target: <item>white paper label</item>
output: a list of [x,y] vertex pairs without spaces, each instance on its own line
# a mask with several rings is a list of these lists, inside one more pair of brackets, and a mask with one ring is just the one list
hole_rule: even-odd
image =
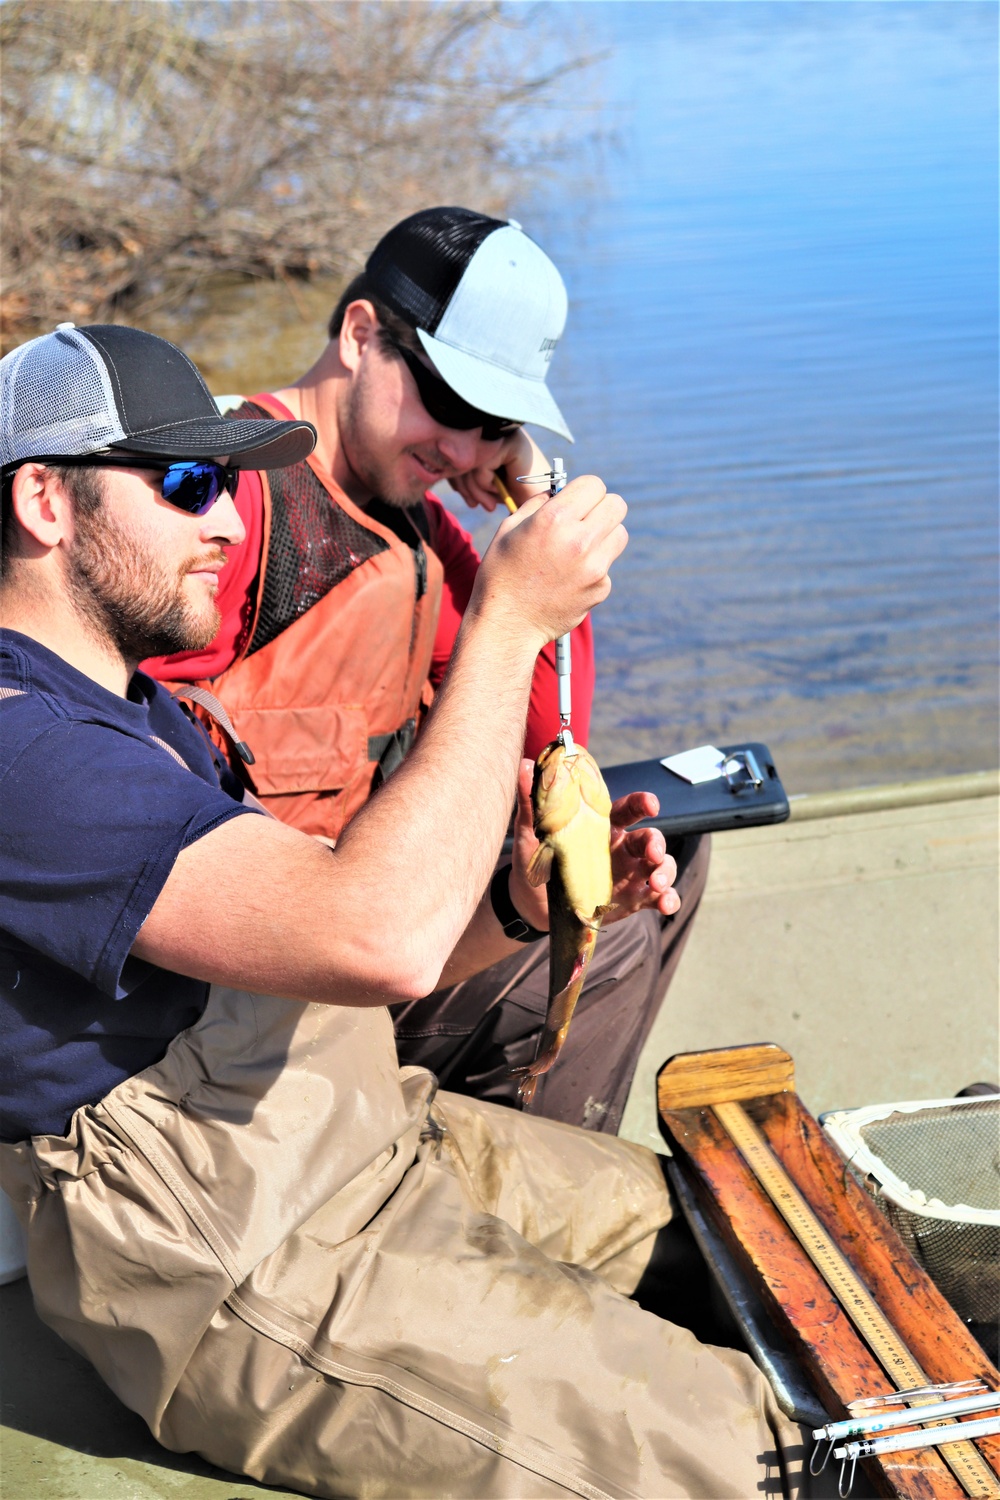
[[710,744],[671,756],[663,758],[660,763],[666,768],[691,784],[699,784],[721,778],[726,757],[723,752]]

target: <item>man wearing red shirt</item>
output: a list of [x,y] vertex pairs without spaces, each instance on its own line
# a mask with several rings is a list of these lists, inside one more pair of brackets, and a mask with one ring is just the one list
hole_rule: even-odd
[[[521,424],[530,422],[572,439],[546,383],[548,364],[566,319],[566,292],[555,266],[517,225],[455,207],[416,213],[386,233],[331,315],[328,344],[313,367],[290,387],[243,402],[238,416],[309,420],[320,434],[314,454],[290,469],[243,473],[235,500],[248,536],[223,573],[217,598],[223,625],[209,648],[144,663],[146,672],[174,684],[197,684],[221,702],[212,730],[263,804],[286,823],[331,841],[404,756],[446,668],[480,562],[470,537],[429,489],[447,479],[471,506],[496,507],[498,476],[517,506],[546,488],[546,481],[519,482],[550,467]],[[602,935],[560,1065],[541,1080],[530,1110],[592,1129],[616,1132],[639,1053],[680,954],[707,872],[707,841],[694,838],[675,850],[683,912],[665,921],[650,911]],[[533,1058],[547,1003],[547,942],[521,922],[502,889],[496,891],[496,914],[525,941],[525,951],[464,984],[398,1008],[395,1019],[401,1060],[431,1067],[449,1088],[516,1105],[512,1070]],[[538,657],[524,751],[531,759],[559,730],[554,644]],[[587,742],[594,677],[590,619],[573,632],[573,733]],[[469,745],[469,796],[489,770],[489,745]],[[235,751],[248,744],[254,760],[241,766]]]

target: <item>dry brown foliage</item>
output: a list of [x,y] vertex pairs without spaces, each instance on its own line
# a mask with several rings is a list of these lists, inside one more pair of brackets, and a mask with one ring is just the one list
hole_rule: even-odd
[[[6,0],[0,7],[0,41],[3,47],[3,341],[5,349],[59,321],[141,320],[143,313],[180,300],[209,275],[221,272],[283,277],[353,273],[379,234],[403,214],[433,202],[468,202],[487,211],[502,211],[518,174],[542,164],[566,129],[565,113],[546,137],[537,127],[566,67],[582,64],[550,36],[539,49],[539,19],[496,3],[414,3],[379,0]],[[530,104],[533,128],[523,125]]]

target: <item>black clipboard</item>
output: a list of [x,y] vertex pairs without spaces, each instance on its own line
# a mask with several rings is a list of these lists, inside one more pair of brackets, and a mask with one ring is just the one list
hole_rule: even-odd
[[658,759],[600,768],[613,801],[638,790],[654,793],[660,801],[659,815],[635,826],[656,828],[670,836],[773,824],[787,820],[790,814],[789,803],[767,745],[755,742],[719,747],[726,756],[726,775],[694,786],[663,766]]

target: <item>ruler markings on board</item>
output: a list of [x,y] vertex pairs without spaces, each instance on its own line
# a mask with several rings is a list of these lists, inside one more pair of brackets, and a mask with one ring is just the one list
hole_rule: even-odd
[[[833,1242],[801,1193],[797,1189],[760,1131],[740,1103],[732,1101],[715,1103],[712,1107],[726,1131],[867,1344],[899,1388],[928,1383],[926,1374],[837,1246]],[[969,1440],[941,1444],[938,1450],[969,1496],[994,1496],[1000,1493],[1000,1481]]]

